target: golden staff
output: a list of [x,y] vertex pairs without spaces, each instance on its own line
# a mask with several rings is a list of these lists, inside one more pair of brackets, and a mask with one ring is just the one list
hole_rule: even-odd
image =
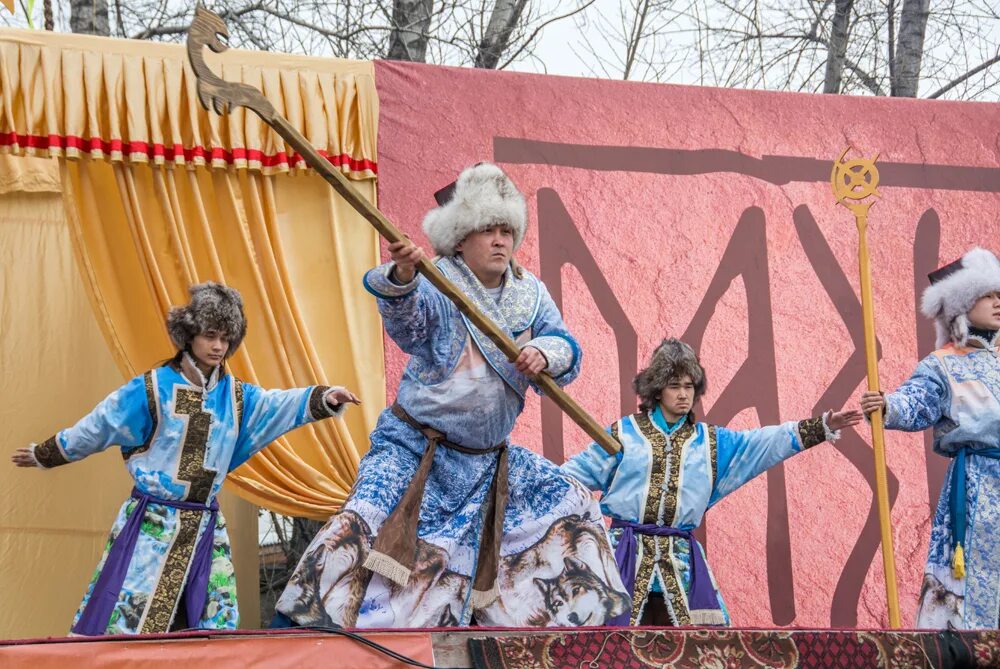
[[[228,38],[227,26],[219,16],[199,5],[188,33],[187,46],[189,61],[196,76],[198,97],[204,109],[212,108],[221,115],[236,106],[242,106],[254,112],[275,131],[364,218],[390,243],[407,240],[406,236],[355,190],[348,180],[321,155],[273,106],[258,89],[243,83],[226,82],[211,71],[204,60],[203,48],[207,47],[217,54],[229,49],[219,38]],[[516,360],[521,350],[491,319],[486,316],[427,259],[423,258],[416,267],[439,291],[449,298],[469,321],[500,348],[510,361]],[[610,454],[618,452],[621,446],[581,407],[556,384],[552,377],[543,372],[533,379],[550,398],[599,445]]]
[[[849,209],[855,215],[859,238],[859,264],[868,390],[879,393],[874,312],[872,294],[870,261],[867,240],[868,211],[874,200],[862,202],[869,197],[882,197],[878,191],[879,173],[875,164],[878,154],[870,160],[864,158],[843,161],[850,148],[847,148],[834,163],[831,174],[831,183],[834,195],[839,203]],[[870,415],[875,461],[876,491],[879,514],[882,550],[890,626],[899,629],[900,618],[886,469],[883,417],[881,408]]]

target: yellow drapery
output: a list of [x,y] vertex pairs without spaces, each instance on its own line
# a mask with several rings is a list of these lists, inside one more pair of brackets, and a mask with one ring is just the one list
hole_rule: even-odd
[[[124,380],[102,334],[76,266],[56,161],[0,155],[0,371],[0,425],[4,426],[0,462],[0,573],[0,639],[65,635],[103,549],[114,517],[132,485],[119,455],[107,453],[49,471],[14,468],[8,461],[9,452],[74,423]],[[259,573],[256,507],[226,492],[219,497],[228,525],[239,589],[242,626],[259,626],[257,581]]]
[[[61,162],[62,193],[82,280],[113,355],[124,374],[138,373],[173,353],[162,323],[169,306],[185,302],[188,284],[213,279],[232,285],[243,293],[249,325],[247,340],[230,363],[235,375],[270,388],[325,383],[349,386],[366,402],[343,420],[327,420],[288,435],[232,474],[228,483],[242,497],[281,513],[323,519],[339,508],[351,485],[368,432],[385,400],[381,327],[375,307],[359,285],[362,272],[378,261],[378,237],[317,175],[305,170],[277,136],[253,115],[242,110],[221,118],[200,110],[182,46],[0,30],[0,150],[80,159]],[[252,83],[372,200],[375,196],[377,102],[371,64],[229,51],[209,61],[225,79]]]

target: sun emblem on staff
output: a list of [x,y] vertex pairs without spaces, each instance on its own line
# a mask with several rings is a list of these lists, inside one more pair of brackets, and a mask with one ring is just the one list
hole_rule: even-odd
[[[831,173],[831,183],[835,197],[840,204],[848,207],[862,205],[860,201],[872,196],[881,197],[877,189],[879,181],[879,172],[875,164],[878,158],[879,154],[870,159],[860,158],[845,161],[844,158],[850,149],[846,148],[834,164]],[[867,208],[870,204],[863,204]]]

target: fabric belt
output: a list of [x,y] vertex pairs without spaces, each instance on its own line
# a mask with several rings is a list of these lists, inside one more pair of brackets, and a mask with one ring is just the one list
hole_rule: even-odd
[[497,465],[485,502],[486,511],[473,582],[472,602],[473,608],[482,608],[493,602],[499,595],[497,580],[505,510],[508,498],[508,452],[506,443],[483,449],[469,448],[448,440],[446,434],[415,420],[397,402],[389,409],[398,419],[422,433],[428,441],[416,472],[399,502],[378,531],[374,544],[363,566],[403,586],[407,585],[415,563],[419,517],[427,479],[431,470],[436,449],[440,446],[468,455],[482,456],[498,452]]
[[[134,488],[130,497],[138,501],[122,529],[113,542],[84,610],[72,631],[77,634],[92,636],[104,635],[117,602],[135,550],[147,506],[151,504],[158,504],[181,510],[192,510],[210,513],[208,525],[197,544],[187,576],[183,593],[186,614],[189,626],[196,625],[204,609],[212,560],[212,549],[219,507],[216,498],[208,504],[186,501],[159,499]],[[170,630],[155,630],[155,632],[166,632]]]
[[963,446],[955,454],[951,474],[950,509],[951,523],[952,568],[953,576],[957,579],[965,578],[964,544],[967,525],[966,466],[966,459],[968,455],[993,459],[1000,459],[1000,448],[975,449]]
[[[700,546],[690,530],[686,530],[653,524],[641,524],[614,518],[610,529],[622,529],[615,551],[615,557],[622,580],[630,596],[634,597],[638,549],[637,535],[654,536],[670,536],[684,539],[690,542],[691,570],[688,606],[691,623],[698,625],[721,625],[725,622],[711,577]],[[608,625],[627,626],[630,621],[630,612],[626,612],[609,621]]]

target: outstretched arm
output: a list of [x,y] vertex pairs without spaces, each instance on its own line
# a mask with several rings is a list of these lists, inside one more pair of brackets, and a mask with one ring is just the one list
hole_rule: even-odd
[[229,468],[230,472],[280,436],[307,423],[330,417],[341,416],[349,403],[360,404],[360,400],[352,393],[344,388],[321,386],[283,390],[266,390],[254,385],[235,381],[242,384],[243,400],[243,412],[236,444]]
[[886,428],[907,431],[920,431],[934,426],[942,417],[945,409],[950,403],[950,387],[937,359],[932,356],[920,362],[912,376],[893,393],[887,396],[877,392],[866,392],[861,396],[860,405],[866,416],[878,409],[884,409],[884,423]]
[[712,505],[768,469],[797,453],[827,440],[834,441],[839,438],[840,429],[858,424],[861,420],[861,411],[851,410],[842,412],[828,412],[821,417],[751,430],[741,431],[710,427],[716,434],[718,470],[710,501]]
[[133,379],[112,393],[96,406],[94,410],[70,428],[63,430],[41,443],[16,450],[11,459],[16,466],[50,468],[77,461],[115,445],[126,447],[137,447],[146,442],[152,430],[153,422],[150,405],[156,406],[150,394],[155,392],[151,372]]
[[383,318],[386,331],[396,344],[407,354],[429,358],[433,356],[432,346],[434,330],[446,319],[441,318],[448,306],[447,299],[435,289],[415,271],[416,263],[425,256],[423,250],[409,242],[398,242],[389,245],[390,261],[367,272],[363,281],[365,289],[377,298],[378,309]]

